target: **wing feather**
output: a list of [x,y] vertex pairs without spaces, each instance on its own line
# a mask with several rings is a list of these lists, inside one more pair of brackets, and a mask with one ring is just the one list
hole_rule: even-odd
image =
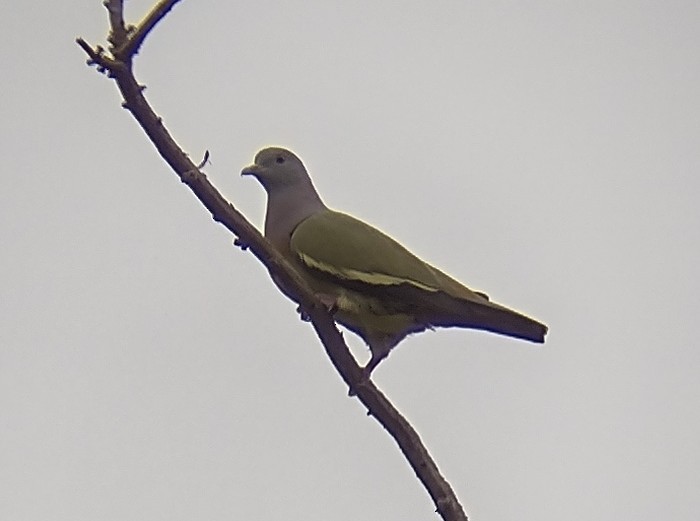
[[314,215],[301,222],[294,231],[291,238],[291,249],[309,267],[349,281],[359,281],[371,284],[392,286],[407,283],[428,291],[437,291],[440,285],[432,269],[392,238],[360,220],[340,212],[326,211]]
[[392,238],[373,227],[349,215],[329,210],[314,215],[301,222],[292,233],[290,244],[292,252],[306,267],[339,285],[381,299],[389,309],[413,315],[423,323],[441,327],[467,327],[487,330],[539,342],[543,342],[547,327],[525,316],[491,301],[486,295],[474,292],[454,279],[421,260]]
[[362,221],[343,213],[328,210],[314,215],[301,222],[293,232],[290,243],[291,249],[307,267],[323,272],[328,275],[351,283],[357,282],[386,287],[407,284],[429,292],[442,291],[456,298],[480,301],[489,300],[485,295],[479,295],[442,272],[426,263],[389,236]]

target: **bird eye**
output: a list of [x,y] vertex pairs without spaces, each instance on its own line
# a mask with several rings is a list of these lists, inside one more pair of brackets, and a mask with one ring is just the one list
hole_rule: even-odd
[[276,163],[281,164],[283,164],[285,162],[285,158],[282,156],[277,156],[275,160],[276,160]]

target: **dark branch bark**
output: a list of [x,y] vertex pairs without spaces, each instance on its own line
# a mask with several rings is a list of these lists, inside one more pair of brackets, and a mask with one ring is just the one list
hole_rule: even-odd
[[127,30],[124,24],[122,0],[105,0],[110,22],[109,57],[101,47],[93,48],[79,37],[76,41],[89,57],[88,64],[96,66],[115,80],[124,99],[123,106],[130,111],[167,163],[209,211],[215,221],[220,223],[237,236],[237,243],[250,249],[257,258],[297,296],[302,309],[309,318],[335,368],[357,397],[395,440],[434,502],[437,512],[447,521],[468,520],[449,483],[441,475],[435,463],[416,432],[391,403],[372,382],[362,378],[362,373],[323,304],[317,300],[312,291],[286,260],[209,182],[207,178],[176,143],[143,95],[143,87],[136,82],[131,65],[132,58],[150,31],[179,0],[160,1],[138,26]]
[[163,19],[179,0],[161,0],[154,7],[138,25],[134,28],[133,32],[122,44],[116,55],[120,57],[131,57],[136,54],[146,37],[159,21]]

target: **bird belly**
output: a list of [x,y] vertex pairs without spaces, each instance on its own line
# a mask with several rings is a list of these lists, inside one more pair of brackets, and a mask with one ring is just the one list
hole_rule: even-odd
[[394,346],[409,334],[425,330],[428,326],[416,322],[413,316],[390,309],[376,298],[348,290],[343,289],[336,296],[337,311],[334,317],[336,321],[360,336],[371,346],[376,343]]

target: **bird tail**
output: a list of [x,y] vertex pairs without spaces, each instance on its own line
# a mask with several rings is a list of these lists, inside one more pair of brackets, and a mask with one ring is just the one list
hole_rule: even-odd
[[548,330],[547,326],[522,314],[490,301],[486,298],[479,295],[479,300],[458,299],[439,291],[432,299],[435,308],[440,311],[427,319],[435,327],[457,327],[484,330],[503,335],[526,340],[537,343],[544,343],[545,336]]

